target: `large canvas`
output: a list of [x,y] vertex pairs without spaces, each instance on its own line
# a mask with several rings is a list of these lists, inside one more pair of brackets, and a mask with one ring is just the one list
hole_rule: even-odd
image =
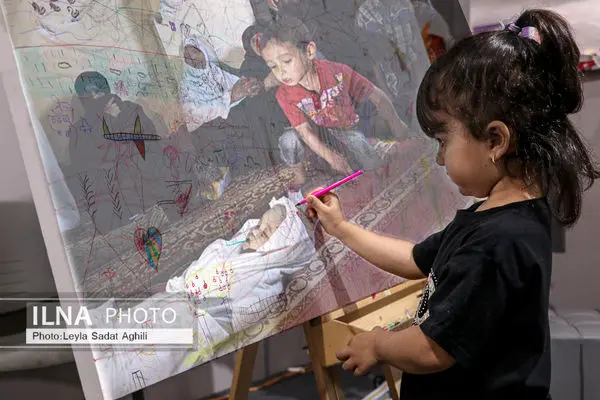
[[[364,175],[339,189],[346,218],[369,229],[418,242],[443,227],[468,200],[459,195],[441,168],[435,168],[436,144],[420,132],[414,109],[417,88],[431,60],[452,42],[447,26],[428,1],[390,0],[320,0],[316,1],[268,0],[107,0],[2,0],[2,4],[33,129],[19,134],[33,136],[45,171],[29,179],[43,181],[50,191],[53,215],[68,264],[53,263],[53,272],[67,271],[81,300],[108,299],[103,307],[131,298],[143,304],[172,299],[181,314],[181,322],[194,329],[195,349],[120,350],[111,346],[95,349],[88,362],[94,363],[104,398],[118,398],[402,282],[370,265],[307,219],[296,203],[313,188],[337,181],[350,170],[363,169]],[[285,83],[273,79],[274,68],[260,55],[261,33],[272,21],[292,16],[303,23],[316,45],[315,63],[321,66],[321,90],[287,105],[277,93]],[[305,121],[325,148],[340,156],[336,165],[317,153],[294,128],[299,120]],[[390,100],[394,113],[368,95],[376,86]],[[347,114],[333,113],[343,101]]]

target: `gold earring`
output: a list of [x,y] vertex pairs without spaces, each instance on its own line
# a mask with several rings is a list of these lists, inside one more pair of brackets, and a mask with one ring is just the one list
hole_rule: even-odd
[[492,154],[491,159],[492,162],[495,166],[495,156],[493,155]]

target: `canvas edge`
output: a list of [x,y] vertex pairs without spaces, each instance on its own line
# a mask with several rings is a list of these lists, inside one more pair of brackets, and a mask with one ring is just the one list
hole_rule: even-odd
[[[62,293],[77,293],[70,268],[70,264],[63,243],[57,220],[54,214],[53,203],[49,187],[45,178],[45,174],[27,102],[18,68],[17,60],[12,39],[8,30],[9,22],[6,17],[6,10],[3,1],[0,5],[5,39],[0,39],[0,45],[10,49],[11,56],[7,57],[7,63],[11,64],[11,70],[15,71],[18,79],[6,79],[7,74],[2,74],[2,81],[9,100],[9,107],[18,141],[35,207],[58,294],[60,299]],[[95,365],[92,351],[73,351],[73,354],[84,394],[86,400],[103,399],[101,384]]]

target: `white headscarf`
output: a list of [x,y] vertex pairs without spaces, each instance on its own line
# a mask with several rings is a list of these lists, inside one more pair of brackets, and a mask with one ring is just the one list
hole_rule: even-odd
[[188,128],[193,129],[218,117],[227,118],[230,108],[236,104],[231,104],[231,91],[234,85],[240,78],[222,70],[219,65],[219,61],[214,50],[197,35],[192,35],[185,39],[183,48],[189,45],[194,47],[203,52],[206,60],[206,67],[203,69],[195,68],[184,62],[184,74],[181,85],[181,102],[188,117]]

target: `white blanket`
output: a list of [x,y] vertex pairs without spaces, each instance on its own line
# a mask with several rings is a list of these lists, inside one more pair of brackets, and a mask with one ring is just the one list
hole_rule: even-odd
[[286,207],[287,214],[285,219],[266,243],[254,252],[242,253],[242,244],[249,230],[260,222],[255,219],[247,221],[237,233],[228,241],[220,239],[209,245],[198,259],[188,267],[182,276],[172,278],[167,284],[166,292],[186,292],[199,309],[203,310],[220,323],[222,328],[230,332],[238,332],[249,327],[262,318],[269,308],[281,303],[281,296],[284,290],[283,283],[284,279],[305,266],[315,254],[315,249],[292,201],[285,197],[278,200],[273,199],[270,203],[271,208],[278,204]]
[[[282,311],[275,319],[285,317],[286,304],[284,280],[308,264],[316,251],[292,201],[286,198],[270,201],[270,207],[280,204],[285,206],[287,211],[286,218],[266,243],[254,252],[242,253],[242,242],[250,229],[258,224],[259,220],[251,219],[228,241],[220,239],[209,245],[198,259],[189,266],[183,274],[168,281],[165,293],[158,293],[135,307],[164,307],[166,301],[177,313],[177,322],[168,326],[156,324],[152,328],[193,327],[197,349],[175,349],[167,350],[148,348],[130,349],[108,347],[93,350],[105,398],[118,398],[134,391],[162,380],[216,357],[219,350],[232,341],[238,340],[239,334],[265,318],[275,309]],[[92,317],[97,319],[104,315],[107,307],[113,307],[115,301],[111,300],[95,310]],[[127,326],[120,324],[111,327],[143,327],[133,321]]]

